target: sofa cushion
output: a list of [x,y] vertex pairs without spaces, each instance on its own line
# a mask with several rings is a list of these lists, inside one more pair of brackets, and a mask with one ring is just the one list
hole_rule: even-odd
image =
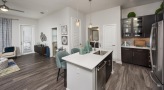
[[14,52],[14,47],[6,47],[4,51],[6,51],[3,53]]
[[14,52],[7,52],[9,53],[4,53],[3,52],[2,57],[5,56],[13,56],[14,54]]

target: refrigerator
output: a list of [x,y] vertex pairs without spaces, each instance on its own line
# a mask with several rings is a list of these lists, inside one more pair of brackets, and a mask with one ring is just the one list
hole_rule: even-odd
[[150,75],[152,79],[155,83],[157,87],[156,90],[164,90],[164,56],[163,58],[164,54],[164,38],[163,34],[164,35],[163,25],[163,21],[164,20],[160,21],[152,25],[152,28],[150,38],[150,56],[152,68],[151,74]]

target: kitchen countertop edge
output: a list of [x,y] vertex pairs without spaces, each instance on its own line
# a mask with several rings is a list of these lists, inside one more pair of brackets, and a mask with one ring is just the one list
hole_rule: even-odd
[[[71,58],[67,58],[70,56],[63,57],[62,59],[69,63],[74,64],[87,69],[92,70],[102,61],[110,54],[114,51],[111,50],[101,50],[103,51],[107,51],[107,53],[106,54],[101,56],[101,55],[92,54],[98,51],[93,51],[87,55],[80,55],[78,54],[80,53],[76,53],[73,55],[77,54],[80,56],[86,57],[90,55],[98,57],[101,57],[101,60],[98,59],[96,64],[92,65],[90,63],[90,66],[80,64],[80,62],[78,62],[78,63],[72,60],[69,59]],[[97,58],[92,58],[95,59]],[[91,60],[94,61],[96,60]]]
[[130,46],[122,46],[120,47],[126,48],[130,48],[141,49],[145,49],[150,50],[150,47],[142,47]]

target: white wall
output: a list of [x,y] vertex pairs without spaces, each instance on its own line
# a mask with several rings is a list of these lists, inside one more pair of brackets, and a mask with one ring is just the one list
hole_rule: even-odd
[[[70,28],[71,21],[71,17],[75,17],[76,16],[75,12],[77,12],[73,9],[68,7],[66,8],[65,8],[56,12],[53,13],[40,19],[39,20],[38,26],[39,26],[37,35],[38,39],[37,37],[37,42],[45,44],[46,42],[46,46],[47,44],[50,48],[50,51],[51,55],[49,56],[52,56],[52,28],[57,27],[57,43],[58,47],[64,46],[62,47],[66,48],[67,51],[70,52],[70,46],[71,48],[70,43],[71,43],[70,40],[70,34],[71,36],[70,32],[71,26]],[[61,40],[61,26],[63,25],[67,25],[68,29],[68,38],[69,40],[68,45],[62,45]],[[43,32],[47,37],[47,41],[45,42],[41,42],[40,37],[40,33]],[[83,14],[79,13],[79,18],[83,21],[82,24],[82,26],[84,22],[83,18]],[[82,27],[84,27],[83,25]]]
[[155,2],[157,3],[153,3],[140,6],[130,8],[126,9],[123,9],[122,12],[122,18],[127,18],[127,16],[129,12],[135,12],[137,16],[141,16],[155,14],[155,12],[160,6],[161,2]]
[[[16,46],[17,48],[17,56],[20,56],[21,54],[21,44],[20,29],[20,25],[33,25],[34,27],[34,31],[35,29],[34,33],[36,33],[37,29],[37,25],[38,21],[35,19],[33,19],[21,17],[10,15],[4,14],[0,14],[0,17],[10,18],[15,19],[20,19],[18,20],[13,20],[12,23],[12,46]],[[34,40],[36,38],[35,36]]]
[[[114,24],[118,25],[117,26],[117,60],[114,61],[121,63],[121,9],[119,5],[118,7],[116,7],[100,11],[92,13],[91,12],[92,18],[92,22],[93,26],[101,28],[100,29],[100,42],[102,42],[102,35],[103,25]],[[89,25],[90,21],[90,15],[89,13],[86,17],[86,26],[90,26]],[[88,27],[86,29],[86,40],[88,40]]]
[[[79,12],[78,17],[77,16],[77,10],[73,9],[74,8],[69,8],[69,18],[70,16],[69,21],[70,24],[69,25],[71,26],[71,17],[77,18],[80,19],[81,23],[80,28],[81,26],[81,31],[80,34],[81,34],[80,37],[81,35],[80,39],[80,43],[84,45],[86,42],[86,29],[85,31],[86,27],[86,18],[84,14]],[[71,27],[69,28],[71,29]],[[71,43],[71,40],[70,41]]]

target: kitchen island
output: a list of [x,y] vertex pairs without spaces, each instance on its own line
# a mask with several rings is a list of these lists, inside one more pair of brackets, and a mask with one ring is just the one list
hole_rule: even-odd
[[93,51],[90,53],[83,55],[79,55],[81,54],[77,53],[61,58],[67,62],[67,90],[105,90],[105,85],[112,71],[112,52],[114,51],[101,51],[97,50],[99,51]]

